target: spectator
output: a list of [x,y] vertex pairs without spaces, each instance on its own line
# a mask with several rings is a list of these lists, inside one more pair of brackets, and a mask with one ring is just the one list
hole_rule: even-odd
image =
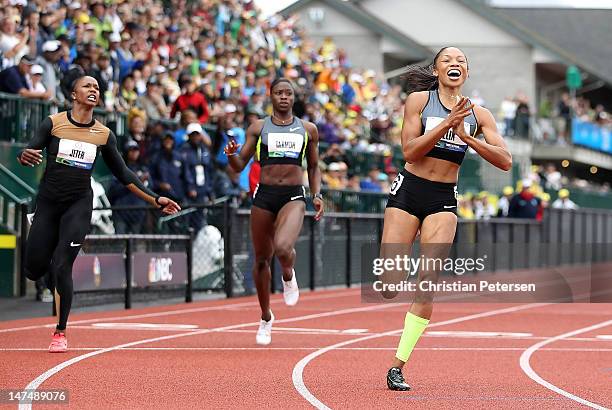
[[508,215],[509,218],[522,218],[535,219],[541,202],[530,190],[532,183],[531,179],[523,179],[521,192],[513,196],[510,201]]
[[467,220],[475,219],[475,217],[472,206],[471,199],[472,199],[471,195],[466,195],[464,196],[460,195],[457,197],[458,205],[458,217],[464,219],[469,219]]
[[181,90],[181,94],[174,103],[170,115],[171,119],[176,116],[177,112],[181,112],[187,109],[190,109],[196,112],[200,124],[205,124],[208,120],[209,115],[208,104],[205,96],[201,92],[197,91],[197,85],[190,76],[185,76],[179,83]]
[[493,204],[489,203],[489,196],[488,192],[484,191],[478,195],[474,212],[475,219],[480,219],[487,220],[495,216],[497,212]]
[[[116,234],[138,234],[143,233],[143,228],[146,217],[146,210],[115,210],[113,213],[113,218]],[[145,186],[149,187],[154,186],[148,168],[140,160],[140,152],[138,144],[135,141],[131,140],[127,142],[125,149],[125,160],[126,166],[138,176]],[[113,206],[139,206],[146,207],[148,203],[133,194],[124,184],[114,178],[107,195],[109,200]]]
[[147,83],[145,95],[139,97],[137,101],[137,106],[144,110],[149,119],[156,120],[168,117],[168,109],[163,97],[161,85],[160,85],[155,77],[151,77]]
[[39,65],[33,65],[30,71],[31,87],[32,91],[41,93],[45,93],[46,91],[45,87],[42,82],[43,72],[43,67]]
[[28,77],[34,60],[27,56],[23,56],[18,65],[10,67],[0,72],[0,91],[13,94],[17,94],[24,97],[47,100],[51,95],[49,91],[40,92],[30,89],[28,82]]
[[502,192],[503,196],[498,200],[498,210],[497,217],[508,217],[510,201],[514,192],[513,187],[509,186],[504,187]]
[[59,64],[58,64],[63,55],[63,51],[61,43],[56,40],[49,40],[42,44],[42,55],[35,60],[43,69],[42,82],[46,90],[49,90],[51,97],[60,103],[65,102],[65,98],[59,86],[61,75]]
[[570,194],[568,189],[560,189],[558,192],[558,197],[553,203],[551,208],[558,209],[566,209],[573,210],[578,209],[578,206],[569,198]]
[[153,176],[156,188],[155,191],[163,194],[178,202],[183,202],[186,198],[187,172],[181,157],[174,149],[174,138],[172,133],[166,133],[162,141],[162,149],[153,167],[154,171]]
[[545,183],[544,185],[546,189],[558,190],[561,189],[562,183],[562,176],[560,172],[556,168],[554,164],[548,164],[546,168],[545,175]]
[[511,137],[514,136],[515,126],[515,120],[517,108],[517,104],[512,98],[507,95],[501,103],[500,108],[500,114],[504,121],[505,129],[505,136]]
[[133,75],[130,74],[124,77],[122,82],[117,101],[115,108],[120,112],[125,112],[130,110],[135,104],[138,97],[137,93],[135,90],[135,81]]
[[381,173],[378,167],[375,166],[371,168],[368,173],[368,176],[361,181],[360,186],[361,190],[364,191],[378,192],[382,192],[381,186],[379,182],[379,176]]
[[[198,205],[208,202],[214,197],[213,186],[213,181],[214,173],[210,151],[211,142],[209,137],[204,132],[200,124],[196,122],[188,125],[187,128],[188,142],[182,145],[180,149],[180,153],[186,172],[186,188],[187,198],[190,203]],[[198,232],[204,224],[204,217],[202,208],[192,213],[190,220],[190,226],[194,228]]]
[[31,31],[29,27],[18,27],[22,31],[17,33],[17,21],[21,22],[21,17],[17,15],[5,15],[0,24],[0,50],[2,53],[2,69],[18,65],[24,55],[35,55],[36,47],[36,38]]
[[529,105],[529,101],[526,95],[522,94],[517,98],[518,103],[516,112],[515,123],[515,129],[517,137],[525,138],[529,138],[529,128],[531,112]]

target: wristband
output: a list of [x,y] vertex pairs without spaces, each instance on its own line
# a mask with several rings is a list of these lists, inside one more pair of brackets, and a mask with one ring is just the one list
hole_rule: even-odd
[[160,196],[159,196],[155,198],[155,203],[159,206],[161,207],[163,205],[159,203],[159,200]]
[[313,201],[315,199],[317,199],[323,200],[323,197],[321,193],[315,193],[317,194],[313,194],[312,197]]

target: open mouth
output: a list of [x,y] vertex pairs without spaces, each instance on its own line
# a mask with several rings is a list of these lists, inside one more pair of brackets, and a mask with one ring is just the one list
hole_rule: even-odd
[[459,79],[461,76],[461,71],[457,69],[452,69],[447,72],[447,76],[451,79]]
[[89,100],[87,101],[95,102],[93,103],[97,102],[97,96],[93,95],[89,95],[87,99]]

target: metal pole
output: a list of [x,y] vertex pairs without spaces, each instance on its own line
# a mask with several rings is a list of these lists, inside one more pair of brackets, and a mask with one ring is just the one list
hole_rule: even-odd
[[346,217],[346,231],[347,235],[346,250],[346,285],[349,289],[351,286],[351,275],[352,265],[351,267],[352,255],[351,251],[352,237],[351,226],[352,226],[350,217]]
[[310,217],[310,233],[309,244],[310,270],[309,272],[310,288],[313,292],[315,289],[315,263],[316,259],[315,244],[315,222],[314,217]]
[[233,266],[232,241],[231,243],[232,235],[232,209],[228,201],[226,201],[223,206],[224,220],[224,230],[223,234],[224,240],[224,288],[227,298],[231,298],[233,295],[233,283],[232,270]]
[[126,277],[125,300],[125,309],[131,309],[132,284],[133,274],[132,257],[133,239],[126,239],[126,250],[125,263]]
[[20,220],[19,257],[20,265],[19,270],[20,274],[19,287],[19,295],[23,298],[26,294],[26,284],[25,261],[25,257],[27,242],[27,231],[28,233],[27,225],[28,223],[27,218],[28,208],[29,210],[28,204],[22,203],[20,207],[20,213],[21,211]]
[[195,236],[193,228],[189,228],[189,238],[187,241],[187,247],[186,251],[187,259],[187,275],[186,294],[185,299],[186,303],[192,302],[193,290],[192,284],[193,278],[193,248],[194,236]]

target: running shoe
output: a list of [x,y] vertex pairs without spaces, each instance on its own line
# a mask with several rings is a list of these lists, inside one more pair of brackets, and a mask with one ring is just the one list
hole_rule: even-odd
[[256,335],[256,343],[260,345],[267,345],[271,343],[271,335],[272,325],[274,321],[274,316],[271,310],[270,312],[271,316],[270,321],[266,321],[262,319],[260,321],[260,325]]
[[67,351],[67,339],[65,333],[60,331],[55,331],[52,337],[52,341],[49,347],[49,353],[62,353]]
[[387,376],[387,385],[390,390],[399,391],[406,391],[410,390],[410,386],[405,382],[401,369],[396,367],[392,367],[394,368],[389,369]]
[[292,270],[293,275],[291,280],[287,281],[283,281],[283,294],[286,305],[293,306],[297,304],[299,297],[299,290],[296,277],[295,270]]

